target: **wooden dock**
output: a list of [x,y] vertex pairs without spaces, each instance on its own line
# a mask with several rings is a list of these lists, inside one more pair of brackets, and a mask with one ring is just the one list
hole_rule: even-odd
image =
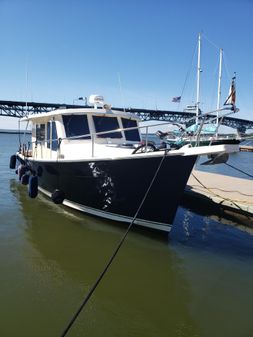
[[248,179],[244,179],[201,171],[193,170],[185,189],[186,194],[202,200],[220,207],[235,211],[235,212],[248,215],[253,216],[253,180]]
[[245,145],[240,145],[239,148],[240,151],[249,152],[253,152],[253,146]]

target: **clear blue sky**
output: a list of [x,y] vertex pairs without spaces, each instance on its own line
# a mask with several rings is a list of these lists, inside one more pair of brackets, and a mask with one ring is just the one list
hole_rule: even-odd
[[[230,79],[236,70],[237,76],[237,105],[241,111],[235,116],[253,120],[252,98],[253,94],[253,0],[103,0],[0,0],[0,41],[1,45],[0,62],[0,99],[60,103],[72,103],[75,98],[96,93],[104,96],[106,100],[114,106],[125,106],[174,110],[183,109],[186,105],[194,103],[196,95],[196,70],[197,56],[193,57],[197,42],[198,32],[203,31],[202,51],[201,108],[206,111],[215,108],[217,87],[219,47],[224,48],[224,60],[222,88],[222,102],[228,93]],[[0,128],[11,126],[9,120],[0,116]],[[171,102],[172,97],[181,95],[183,91],[181,106]],[[189,74],[184,91],[183,90],[187,74]],[[122,93],[119,84],[119,76],[121,80]]]

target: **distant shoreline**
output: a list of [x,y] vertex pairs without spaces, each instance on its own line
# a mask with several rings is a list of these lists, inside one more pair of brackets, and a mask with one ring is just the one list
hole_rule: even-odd
[[9,134],[22,134],[24,133],[31,134],[31,130],[25,130],[9,129],[0,129],[0,133]]

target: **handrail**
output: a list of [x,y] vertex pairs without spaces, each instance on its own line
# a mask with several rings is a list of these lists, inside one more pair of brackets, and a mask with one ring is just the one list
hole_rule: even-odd
[[[149,126],[140,126],[125,128],[120,128],[107,131],[89,133],[81,135],[69,137],[67,137],[52,139],[51,142],[56,141],[58,142],[58,145],[57,156],[59,156],[60,143],[64,140],[73,140],[82,139],[85,137],[90,137],[91,141],[91,147],[92,157],[94,157],[95,147],[95,138],[100,135],[109,134],[113,132],[119,132],[132,130],[141,129],[146,129],[146,145],[147,147],[148,139],[148,129],[151,127],[162,126],[169,124],[174,124],[170,122],[166,122],[168,123],[160,123],[153,125],[153,124]],[[46,140],[40,141],[36,140],[32,142],[29,143],[31,144],[41,144],[47,142],[48,140],[44,139]],[[61,140],[60,142],[58,141]]]
[[[119,132],[132,130],[139,129],[143,129],[145,128],[147,130],[152,127],[152,128],[158,126],[163,126],[169,124],[173,124],[172,122],[169,122],[165,123],[153,124],[149,126],[138,126],[134,127],[124,128],[113,129],[108,131],[96,132],[79,135],[68,137],[61,137],[61,140],[72,140],[81,139],[85,137],[89,137],[92,138],[92,136],[96,136],[104,134],[109,134],[113,132]],[[36,143],[40,143],[47,142],[46,138],[45,140],[41,141],[35,140],[37,141],[30,142],[31,144]],[[52,141],[57,141],[60,139],[58,138],[54,138],[56,139],[52,139]],[[147,135],[147,132],[146,133]]]
[[[119,132],[135,130],[140,130],[145,129],[145,143],[147,148],[148,142],[148,134],[149,129],[160,126],[172,125],[176,124],[173,122],[165,122],[161,123],[153,124],[149,125],[124,128],[120,128],[107,131],[95,132],[85,134],[76,136],[59,138],[49,140],[52,142],[57,140],[58,144],[57,157],[59,156],[60,145],[63,140],[75,140],[82,139],[85,137],[90,137],[91,141],[91,147],[92,157],[94,157],[95,147],[95,140],[97,136],[109,134],[113,132]],[[228,115],[235,112],[228,108],[219,109],[199,115],[199,120],[201,120],[200,125],[197,129],[195,136],[197,137],[195,146],[199,146],[200,135],[203,128],[205,122],[211,122],[218,117],[211,114],[226,110],[230,110],[230,112],[220,117],[223,118]],[[32,144],[41,144],[49,141],[45,139],[46,140],[40,141],[36,140],[28,143]],[[197,119],[194,117],[190,119],[187,121],[189,122]],[[207,117],[213,117],[211,120]],[[181,139],[183,136],[181,134]]]

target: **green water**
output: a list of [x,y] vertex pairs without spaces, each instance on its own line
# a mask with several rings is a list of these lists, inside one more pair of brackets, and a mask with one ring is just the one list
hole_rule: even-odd
[[[249,337],[253,336],[252,310],[253,306],[253,234],[249,229],[237,223],[195,213],[184,207],[180,207],[175,220],[170,240],[149,235],[135,231],[131,232],[110,269],[71,329],[67,336],[112,337],[130,336],[135,337]],[[17,137],[13,135],[0,135],[0,279],[0,337],[31,337],[60,336],[67,324],[110,256],[125,230],[124,226],[85,215],[54,204],[41,195],[34,201],[27,196],[27,188],[18,182],[15,173],[8,168],[10,154],[15,152],[17,145]]]

